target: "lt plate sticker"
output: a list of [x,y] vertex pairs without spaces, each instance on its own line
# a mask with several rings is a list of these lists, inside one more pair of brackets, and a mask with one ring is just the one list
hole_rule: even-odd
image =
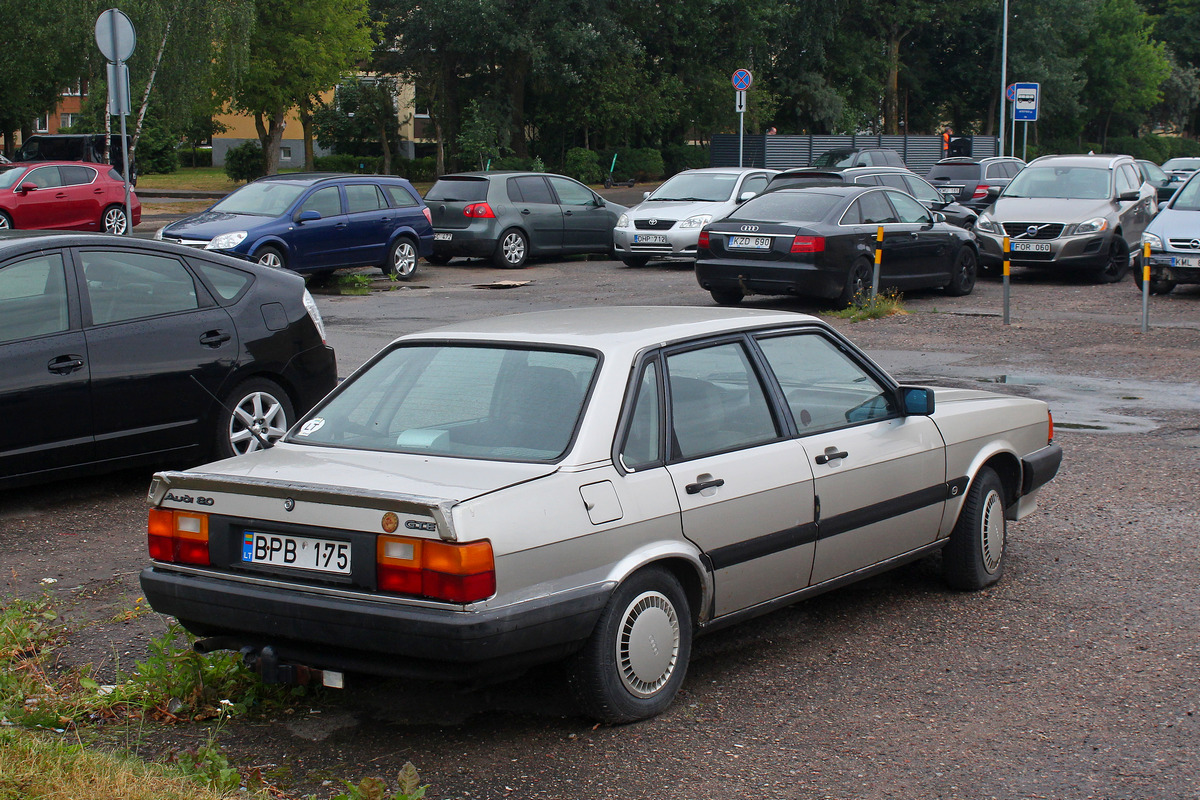
[[297,436],[307,436],[319,430],[325,424],[325,420],[322,418],[316,418],[307,421],[301,428]]

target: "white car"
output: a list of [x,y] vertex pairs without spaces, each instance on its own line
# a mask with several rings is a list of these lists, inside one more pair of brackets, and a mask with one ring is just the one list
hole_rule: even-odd
[[683,171],[671,177],[651,193],[646,193],[642,203],[621,215],[613,232],[614,253],[629,267],[642,266],[652,260],[696,260],[698,235],[705,224],[723,217],[743,202],[764,190],[776,170],[739,168],[710,168]]
[[344,670],[417,677],[493,679],[540,662],[569,658],[571,689],[585,714],[610,723],[649,717],[668,707],[685,677],[693,637],[941,550],[950,586],[975,590],[999,580],[1005,565],[1006,523],[1035,511],[1038,490],[1057,473],[1061,458],[1045,403],[975,390],[900,386],[837,332],[816,318],[784,312],[676,307],[626,307],[532,313],[452,326],[401,337],[343,383],[273,448],[183,472],[159,472],[150,489],[149,547],[153,563],[140,577],[148,602],[201,637],[200,649],[241,649],[269,680],[295,680],[319,670],[326,685],[341,685]]

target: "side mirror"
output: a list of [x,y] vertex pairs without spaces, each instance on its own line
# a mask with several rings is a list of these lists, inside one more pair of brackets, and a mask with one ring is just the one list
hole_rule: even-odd
[[31,182],[25,182],[18,187],[18,191],[23,194],[33,191],[36,191],[39,187]]
[[647,191],[646,191],[644,192],[643,193],[643,200],[645,200],[649,199],[651,192]]
[[751,191],[746,191],[741,194],[738,199],[738,203],[743,203],[748,200],[755,196],[758,193]]
[[942,222],[946,222],[947,218],[945,214],[939,211],[932,212],[932,221],[935,223]]
[[1117,197],[1118,201],[1136,201],[1140,199],[1140,191],[1135,190],[1122,193]]
[[928,416],[933,414],[935,405],[933,390],[921,387],[902,386],[900,391],[903,405],[903,410],[906,415],[915,415]]
[[322,219],[321,213],[311,209],[301,211],[294,216],[293,220],[297,223],[301,223],[315,221]]

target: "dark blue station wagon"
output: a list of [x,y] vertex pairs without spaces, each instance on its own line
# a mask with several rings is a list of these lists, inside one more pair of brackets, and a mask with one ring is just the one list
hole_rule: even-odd
[[419,258],[432,253],[433,233],[429,209],[409,181],[399,177],[322,173],[291,173],[260,178],[236,190],[205,211],[166,226],[155,234],[161,240],[218,251],[264,264],[296,271],[322,273],[345,267],[378,266],[386,274],[406,279],[414,274]]

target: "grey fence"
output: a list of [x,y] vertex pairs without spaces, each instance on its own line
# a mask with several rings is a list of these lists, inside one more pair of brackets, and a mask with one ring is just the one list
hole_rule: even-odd
[[[924,175],[943,155],[943,143],[940,135],[801,135],[756,135],[744,136],[742,158],[742,165],[780,169],[806,166],[823,153],[831,149],[850,147],[883,147],[897,151],[908,167],[918,174]],[[739,137],[735,134],[714,134],[710,146],[710,166],[717,167],[737,166],[739,162]],[[992,136],[954,137],[955,154],[982,157],[998,155],[998,139]]]

